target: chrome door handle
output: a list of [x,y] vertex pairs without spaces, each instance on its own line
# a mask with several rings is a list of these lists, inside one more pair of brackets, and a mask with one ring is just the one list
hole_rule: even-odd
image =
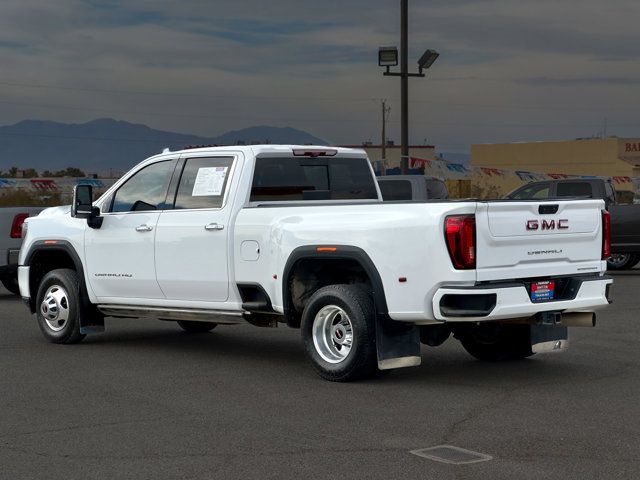
[[153,227],[145,224],[138,226],[135,229],[136,231],[141,232],[145,232],[152,231],[153,229]]
[[204,229],[210,231],[215,230],[222,230],[224,229],[224,225],[216,223],[212,223],[205,225]]

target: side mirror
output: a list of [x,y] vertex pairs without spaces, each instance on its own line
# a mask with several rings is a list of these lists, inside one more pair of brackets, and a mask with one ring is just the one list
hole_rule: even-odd
[[99,228],[102,224],[103,219],[98,208],[93,206],[93,201],[92,186],[82,184],[74,186],[73,202],[71,208],[71,216],[78,218],[86,218],[88,225],[92,228]]
[[71,207],[71,216],[79,218],[89,218],[92,214],[92,206],[93,202],[92,187],[91,185],[76,185],[74,188],[73,199],[73,203]]

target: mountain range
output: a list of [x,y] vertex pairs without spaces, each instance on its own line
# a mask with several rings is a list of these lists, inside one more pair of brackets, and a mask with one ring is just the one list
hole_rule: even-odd
[[98,119],[81,124],[67,124],[50,121],[26,120],[13,125],[0,127],[0,171],[6,171],[14,165],[20,169],[33,168],[39,171],[63,169],[67,167],[76,167],[87,172],[115,170],[125,171],[142,160],[165,149],[178,150],[190,145],[229,145],[258,143],[327,145],[327,142],[304,131],[288,127],[257,126],[228,132],[218,136],[207,137],[157,130],[144,125],[109,119]]

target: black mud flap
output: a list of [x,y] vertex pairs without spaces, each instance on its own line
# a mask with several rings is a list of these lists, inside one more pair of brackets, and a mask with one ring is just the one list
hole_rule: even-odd
[[379,315],[378,314],[376,322],[376,339],[378,363],[378,369],[385,370],[415,366],[421,365],[421,358],[420,347],[421,349],[419,327],[412,325],[404,325]]
[[87,299],[83,309],[86,313],[80,314],[80,334],[88,334],[101,333],[105,331],[104,315],[99,312],[96,307],[90,304]]
[[531,337],[531,349],[533,353],[541,353],[561,351],[568,347],[568,329],[564,326],[549,324],[543,324],[541,325],[531,325],[531,329],[530,333]]

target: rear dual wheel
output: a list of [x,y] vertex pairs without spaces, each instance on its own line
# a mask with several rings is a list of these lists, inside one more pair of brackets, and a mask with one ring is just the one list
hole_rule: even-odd
[[301,329],[307,358],[321,377],[329,381],[345,382],[377,374],[377,358],[375,328],[375,311],[372,299],[363,288],[353,285],[331,285],[320,289],[313,294],[306,306],[302,316]]
[[485,323],[485,324],[469,326],[455,333],[455,337],[459,339],[466,351],[478,360],[487,361],[506,361],[523,359],[532,355],[530,329],[530,325],[508,325],[497,323]]

